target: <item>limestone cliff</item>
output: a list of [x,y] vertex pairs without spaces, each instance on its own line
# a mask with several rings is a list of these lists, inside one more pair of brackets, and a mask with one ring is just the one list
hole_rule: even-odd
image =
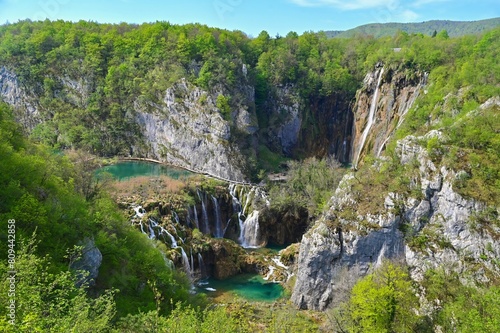
[[[140,150],[136,152],[163,161],[190,168],[200,172],[211,174],[231,180],[241,181],[245,178],[243,172],[245,158],[231,141],[231,130],[230,123],[224,119],[216,105],[216,96],[190,84],[186,80],[182,80],[166,91],[165,96],[161,104],[156,104],[149,101],[143,102],[137,101],[135,107],[137,111],[137,120],[142,128],[147,148],[144,152]],[[245,108],[237,110],[235,117],[243,131],[253,132],[251,116]]]
[[[357,92],[356,99],[353,109],[354,117],[352,134],[353,138],[352,143],[351,160],[355,166],[366,154],[373,154],[379,157],[388,140],[394,132],[402,123],[407,113],[425,86],[428,74],[405,69],[385,68],[382,64],[378,64],[374,70],[366,75],[363,82],[363,87]],[[370,111],[373,107],[373,123],[370,122]]]
[[[323,310],[334,303],[338,292],[345,289],[345,283],[351,283],[381,263],[383,258],[392,258],[405,261],[410,268],[413,279],[420,282],[426,270],[440,266],[476,281],[484,282],[500,274],[500,268],[494,259],[500,255],[500,229],[496,227],[497,223],[486,223],[481,218],[487,208],[484,204],[463,197],[454,190],[454,181],[461,174],[444,165],[437,164],[420,144],[431,138],[441,139],[443,133],[432,131],[422,137],[409,136],[397,142],[396,153],[401,164],[414,166],[410,187],[415,190],[410,194],[387,192],[383,206],[371,211],[360,211],[352,186],[358,181],[355,174],[347,174],[331,200],[329,209],[303,237],[300,247],[297,272],[297,280],[291,300],[300,308]],[[352,216],[344,212],[352,207],[356,207]],[[352,278],[348,282],[343,278],[346,274]]]
[[271,91],[261,112],[261,131],[262,137],[272,149],[289,157],[322,157],[333,154],[340,162],[349,162],[349,153],[351,145],[352,114],[349,110],[352,96],[346,92],[340,91],[327,96],[312,96],[308,98],[300,97],[299,88],[291,84],[275,87]]
[[40,115],[36,101],[36,98],[25,89],[19,81],[16,74],[5,67],[0,67],[0,99],[14,107],[16,111],[16,117],[20,124],[28,131],[32,130],[37,124],[41,122]]
[[[128,110],[124,121],[136,122],[142,132],[132,136],[133,145],[123,152],[138,157],[149,157],[219,177],[237,181],[248,179],[248,158],[242,154],[241,140],[245,144],[258,129],[255,112],[253,87],[246,82],[246,76],[241,74],[241,84],[238,91],[229,91],[223,87],[214,87],[210,93],[190,83],[185,79],[181,79],[165,91],[163,96],[157,101],[142,96],[136,96],[134,105],[123,105]],[[47,98],[45,89],[38,91],[32,87],[25,87],[19,80],[15,71],[0,66],[0,98],[16,109],[16,117],[28,133],[43,121],[50,122],[56,111],[51,109],[53,101],[57,99],[58,105],[81,115],[89,112],[75,110],[86,110],[95,93],[91,79],[84,77],[51,77],[46,79],[54,84],[52,96]],[[228,96],[231,102],[225,116],[216,104],[219,95]],[[60,137],[68,134],[60,130]],[[75,114],[75,122],[81,121]]]

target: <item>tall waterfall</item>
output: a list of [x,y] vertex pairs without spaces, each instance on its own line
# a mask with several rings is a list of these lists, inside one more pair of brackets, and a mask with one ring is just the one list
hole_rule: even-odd
[[152,221],[150,218],[148,222],[149,234],[149,238],[151,239],[155,239],[156,237],[155,238],[155,233],[152,225]]
[[203,233],[208,234],[210,233],[210,229],[209,224],[207,211],[205,201],[206,201],[205,198],[207,196],[202,196],[199,190],[197,193],[202,205],[202,215],[204,230],[202,230]]
[[217,200],[218,199],[213,196],[211,196],[214,207],[215,221],[215,231],[214,236],[217,238],[221,238],[224,236],[222,223],[220,207]]
[[193,213],[191,216],[191,209],[192,208],[188,207],[188,219],[191,223],[192,227],[194,223],[194,225],[198,230],[199,228],[199,223],[198,216],[196,208],[196,206],[193,206]]
[[379,73],[378,79],[376,87],[369,110],[368,121],[362,134],[361,140],[356,155],[355,159],[353,161],[354,169],[356,169],[359,161],[359,158],[365,144],[365,142],[372,126],[375,119],[375,115],[377,104],[379,89],[384,70],[384,68],[382,68]]
[[172,211],[174,219],[175,219],[176,223],[178,223],[179,225],[180,221],[178,214],[174,211]]

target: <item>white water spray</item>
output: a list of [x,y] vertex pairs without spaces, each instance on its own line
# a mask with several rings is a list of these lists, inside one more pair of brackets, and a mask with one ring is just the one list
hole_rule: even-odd
[[362,134],[361,140],[357,152],[356,157],[353,161],[354,169],[357,169],[358,164],[360,155],[364,147],[367,137],[374,122],[377,105],[378,96],[380,84],[383,76],[384,68],[382,68],[379,73],[379,75],[375,91],[371,103],[368,117],[368,121]]
[[214,236],[217,238],[221,238],[224,236],[222,224],[221,213],[219,205],[217,199],[213,196],[211,196],[214,207],[215,221],[215,232]]
[[240,231],[241,231],[239,239],[241,245],[245,248],[256,248],[260,246],[259,239],[259,211],[254,210],[246,219],[243,223],[240,219]]

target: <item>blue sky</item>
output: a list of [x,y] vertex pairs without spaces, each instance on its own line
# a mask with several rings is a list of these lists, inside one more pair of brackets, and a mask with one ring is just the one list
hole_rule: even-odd
[[35,20],[48,18],[52,20],[60,19],[76,21],[80,19],[111,23],[127,22],[132,23],[152,22],[157,20],[180,24],[196,22],[231,30],[241,30],[253,36],[264,30],[273,35],[284,35],[291,30],[300,33],[307,31],[332,30],[346,30],[366,23],[409,22],[418,22],[436,19],[459,20],[478,20],[500,16],[499,0],[346,0],[190,0],[16,0],[0,0],[0,24],[28,18]]

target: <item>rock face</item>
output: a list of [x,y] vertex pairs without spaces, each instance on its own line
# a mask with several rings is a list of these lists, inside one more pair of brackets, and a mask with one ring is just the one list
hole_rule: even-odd
[[275,97],[269,100],[269,114],[268,116],[272,122],[271,126],[269,126],[267,135],[272,145],[279,148],[284,154],[291,155],[298,142],[302,122],[300,102],[300,97],[292,85],[287,86],[277,87]]
[[335,302],[336,292],[344,288],[346,283],[342,278],[343,274],[349,275],[354,281],[379,265],[384,258],[393,258],[406,261],[411,271],[411,276],[417,281],[421,280],[426,270],[440,266],[461,273],[471,274],[476,281],[488,281],[488,274],[500,275],[500,268],[493,264],[494,258],[500,256],[500,229],[491,224],[486,227],[475,217],[480,216],[486,207],[482,204],[473,200],[465,199],[453,190],[453,183],[458,174],[444,167],[438,168],[418,142],[434,137],[442,137],[441,133],[433,131],[422,137],[410,136],[398,142],[396,151],[402,164],[419,162],[418,170],[412,181],[414,188],[420,189],[421,197],[405,197],[392,193],[388,193],[381,213],[373,214],[368,213],[348,218],[342,218],[336,215],[354,200],[350,193],[350,184],[353,180],[352,174],[345,177],[330,202],[331,209],[303,237],[300,247],[297,272],[297,280],[291,299],[299,308],[323,310]]
[[78,279],[77,286],[87,285],[91,286],[95,284],[95,279],[97,278],[100,265],[102,261],[102,255],[100,251],[96,246],[93,240],[89,239],[85,239],[83,242],[83,248],[81,258],[70,265],[70,268],[77,271],[84,271],[84,274],[80,274]]
[[[343,271],[348,270],[353,280],[365,275],[371,267],[375,267],[381,264],[383,258],[397,258],[404,254],[403,234],[399,230],[399,219],[392,216],[363,216],[377,227],[373,230],[368,231],[363,227],[353,222],[353,228],[332,227],[332,220],[336,217],[326,214],[303,237],[300,247],[297,271],[297,281],[292,296],[292,302],[302,309],[325,310],[335,298],[337,290],[345,288],[344,282],[340,277]],[[348,194],[340,187],[332,201],[332,209],[343,206],[342,199]],[[344,184],[351,179],[346,178]]]
[[287,245],[293,243],[299,242],[306,230],[309,222],[309,215],[306,209],[288,210],[279,211],[270,208],[262,209],[259,219],[261,234],[261,238],[264,239],[267,244],[282,245]]
[[[201,89],[190,84],[186,80],[182,80],[167,90],[162,104],[158,105],[150,103],[146,104],[137,102],[135,107],[137,111],[137,120],[144,130],[144,135],[148,148],[145,154],[149,157],[186,167],[202,173],[206,173],[231,180],[240,181],[244,180],[243,168],[245,159],[234,145],[230,141],[232,135],[229,122],[223,119],[220,111],[216,106],[216,97]],[[255,132],[251,114],[242,107],[235,116],[241,129],[249,133]]]
[[485,213],[487,207],[482,203],[464,198],[453,190],[453,183],[460,174],[443,167],[438,169],[428,156],[427,150],[419,146],[417,142],[422,139],[428,139],[432,137],[441,137],[441,133],[433,130],[423,138],[410,136],[398,142],[397,150],[401,157],[402,163],[406,164],[416,159],[423,162],[419,166],[420,182],[423,198],[419,200],[412,198],[406,201],[404,217],[411,227],[414,239],[425,241],[425,247],[410,241],[405,248],[405,260],[411,268],[412,277],[417,281],[421,280],[426,270],[442,266],[462,274],[473,272],[473,280],[487,282],[489,273],[498,275],[500,271],[498,266],[492,264],[500,254],[500,229],[493,224],[486,224],[480,221],[480,216]]
[[16,117],[20,124],[28,131],[32,130],[35,126],[41,122],[40,117],[35,100],[35,98],[22,88],[16,74],[5,67],[0,67],[0,99],[14,107],[16,111]]
[[290,157],[301,156],[316,156],[323,157],[329,155],[334,155],[342,162],[348,162],[351,142],[352,116],[350,109],[350,100],[352,96],[342,93],[335,93],[327,97],[312,97],[307,100],[301,99],[297,86],[289,85],[275,87],[268,98],[261,117],[265,118],[266,126],[262,130],[263,137],[273,149]]
[[[137,97],[133,107],[127,107],[130,111],[130,117],[134,117],[143,130],[143,137],[135,137],[136,144],[130,150],[133,156],[148,157],[182,166],[200,172],[235,181],[247,180],[248,166],[247,156],[242,155],[240,144],[251,146],[251,137],[258,129],[255,108],[253,87],[248,84],[246,76],[241,74],[239,87],[237,92],[217,87],[208,92],[182,79],[168,89],[160,102],[154,102],[143,97]],[[37,101],[43,96],[36,96],[35,91],[25,91],[15,72],[0,66],[0,98],[15,108],[17,119],[28,132],[52,114],[50,110],[44,109]],[[57,87],[53,97],[67,104],[68,108],[87,108],[94,88],[90,78],[83,77],[52,77]],[[224,116],[217,106],[217,97],[223,95],[231,99],[230,110]],[[233,137],[237,131],[238,141]]]
[[[378,64],[374,70],[366,75],[363,88],[358,91],[355,104],[353,108],[354,120],[352,133],[353,137],[351,155],[351,161],[358,155],[361,157],[366,154],[372,153],[376,156],[379,156],[384,148],[387,141],[404,120],[406,114],[412,106],[415,100],[421,92],[427,81],[427,73],[423,73],[382,67],[382,64]],[[375,111],[373,124],[366,138],[366,141],[362,148],[362,134],[369,121],[369,111],[372,103],[375,103]],[[374,100],[374,94],[378,88],[378,94]],[[382,75],[379,86],[379,75]]]

